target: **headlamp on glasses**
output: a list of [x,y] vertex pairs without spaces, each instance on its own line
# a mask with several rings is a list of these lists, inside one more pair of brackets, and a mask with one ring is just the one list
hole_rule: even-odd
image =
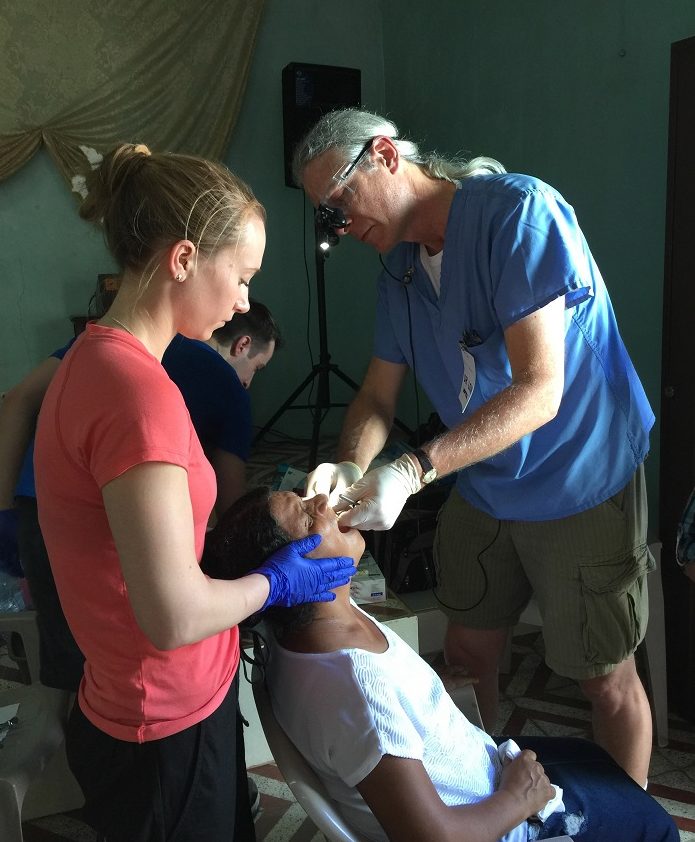
[[[320,243],[320,247],[325,251],[331,246],[337,244],[338,240],[335,231],[346,227],[347,221],[342,208],[327,204],[330,197],[336,193],[336,186],[354,193],[347,183],[371,148],[373,137],[363,147],[353,161],[345,165],[332,176],[330,189],[324,195],[315,212],[315,222],[318,231],[322,232],[324,236]],[[335,242],[330,241],[335,237]],[[324,248],[323,242],[327,243]]]
[[347,222],[341,209],[320,204],[315,212],[315,225],[318,244],[320,251],[327,252],[329,248],[338,244],[339,238],[335,229],[344,228]]

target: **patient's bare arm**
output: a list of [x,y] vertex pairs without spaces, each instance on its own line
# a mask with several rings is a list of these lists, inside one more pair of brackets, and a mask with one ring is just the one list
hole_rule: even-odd
[[524,751],[503,769],[499,789],[489,797],[475,804],[448,808],[440,798],[421,761],[386,755],[366,778],[356,787],[384,829],[390,840],[401,842],[422,842],[433,839],[443,842],[495,842],[506,833],[542,808],[554,794],[554,790],[532,751]]

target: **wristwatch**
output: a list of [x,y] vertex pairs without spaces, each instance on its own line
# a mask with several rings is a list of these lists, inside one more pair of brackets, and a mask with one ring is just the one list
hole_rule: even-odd
[[420,480],[423,486],[431,483],[436,480],[438,475],[436,469],[425,452],[419,448],[413,451],[410,455],[414,456],[418,461],[422,469],[422,473]]

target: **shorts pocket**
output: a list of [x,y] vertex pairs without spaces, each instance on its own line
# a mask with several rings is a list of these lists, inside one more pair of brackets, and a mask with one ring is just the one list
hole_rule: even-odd
[[655,563],[647,547],[643,546],[634,554],[616,561],[606,561],[600,564],[580,565],[580,577],[585,609],[583,636],[586,656],[589,663],[618,664],[631,655],[644,637],[648,620],[648,596],[646,574],[655,568]]

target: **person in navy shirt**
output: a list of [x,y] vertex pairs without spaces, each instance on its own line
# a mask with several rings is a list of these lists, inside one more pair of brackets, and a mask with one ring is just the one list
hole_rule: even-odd
[[181,391],[204,450],[215,471],[217,480],[217,495],[215,510],[218,515],[226,510],[246,490],[246,464],[250,456],[253,433],[250,399],[247,391],[256,373],[267,365],[282,342],[280,331],[268,308],[260,302],[251,300],[249,312],[236,314],[232,320],[214,332],[210,340],[202,341],[176,336],[164,353],[162,365]]

